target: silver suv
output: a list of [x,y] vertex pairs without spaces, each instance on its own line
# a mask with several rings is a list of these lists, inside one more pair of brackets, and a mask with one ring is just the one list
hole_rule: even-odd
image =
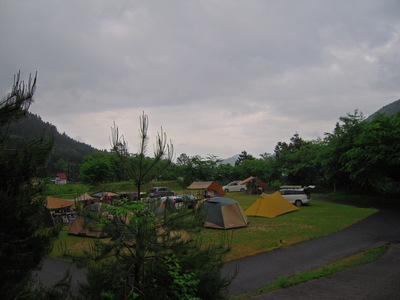
[[152,187],[150,190],[150,198],[154,198],[166,196],[174,196],[174,191],[167,187]]
[[279,191],[281,195],[291,203],[298,207],[310,204],[311,200],[311,196],[310,189],[314,187],[315,186],[305,187],[301,188],[296,186],[292,187],[289,187],[285,186],[287,187],[282,187]]

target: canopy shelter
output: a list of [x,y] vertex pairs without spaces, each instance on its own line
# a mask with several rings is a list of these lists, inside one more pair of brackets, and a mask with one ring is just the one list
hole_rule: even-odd
[[98,199],[90,195],[86,192],[78,197],[74,198],[74,201],[88,201],[94,200]]
[[253,176],[251,176],[246,179],[240,182],[239,184],[242,185],[248,185],[249,183],[248,190],[253,194],[259,194],[263,192],[268,188],[267,185],[258,178]]
[[99,192],[89,195],[95,198],[99,201],[110,204],[113,204],[113,200],[115,199],[119,199],[121,198],[119,194],[111,192]]
[[119,194],[111,192],[96,192],[98,193],[94,193],[89,196],[97,198],[112,197],[119,197]]
[[215,182],[211,181],[201,182],[203,181],[196,181],[187,187],[189,189],[198,190],[202,190],[204,194],[205,197],[214,197],[225,196],[225,194],[223,190],[222,189],[221,185]]
[[86,191],[84,194],[80,195],[80,196],[73,199],[73,201],[75,205],[75,207],[78,205],[82,207],[85,207],[99,200],[97,198],[90,196]]
[[205,201],[202,206],[204,210],[205,215],[205,219],[204,226],[206,227],[220,229],[229,229],[242,227],[246,227],[248,223],[247,217],[242,208],[238,202],[230,198],[226,197],[215,197]]
[[299,208],[292,204],[282,196],[279,192],[276,192],[272,194],[267,194],[263,193],[245,212],[247,216],[267,217],[272,218],[282,214],[298,210]]
[[52,223],[56,222],[57,223],[70,223],[72,219],[73,219],[75,214],[72,210],[72,205],[73,207],[74,202],[70,200],[66,200],[53,197],[47,195],[46,200],[46,206],[47,210],[51,213],[51,217]]
[[46,199],[46,208],[52,211],[61,210],[69,210],[74,203],[72,201],[68,200],[61,199],[50,196],[47,196]]

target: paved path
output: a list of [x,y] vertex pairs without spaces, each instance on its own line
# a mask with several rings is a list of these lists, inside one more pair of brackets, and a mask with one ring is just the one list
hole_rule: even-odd
[[[239,267],[239,272],[230,287],[229,294],[232,296],[244,294],[255,290],[268,283],[271,283],[281,278],[290,276],[296,273],[321,267],[335,261],[358,252],[385,244],[400,241],[400,212],[396,210],[383,209],[378,212],[355,224],[341,231],[331,235],[295,245],[290,247],[277,250],[245,258],[225,265],[223,270],[223,274],[227,274],[232,273],[235,268]],[[396,263],[400,269],[400,255]],[[316,298],[304,298],[307,299],[318,299]],[[400,288],[398,293],[400,296]]]
[[338,273],[331,276],[313,280],[294,286],[274,291],[251,298],[248,300],[284,300],[291,299],[302,300],[313,299],[336,300],[346,299],[359,300],[363,299],[368,300],[377,299],[400,299],[400,291],[399,287],[400,281],[400,244],[394,244],[382,258],[375,262]]
[[86,268],[79,268],[75,265],[67,262],[49,257],[47,257],[43,262],[40,270],[37,274],[39,280],[47,286],[51,286],[55,285],[58,281],[62,279],[65,273],[69,270],[71,276],[71,285],[73,290],[77,290],[80,283],[87,283],[86,276]]

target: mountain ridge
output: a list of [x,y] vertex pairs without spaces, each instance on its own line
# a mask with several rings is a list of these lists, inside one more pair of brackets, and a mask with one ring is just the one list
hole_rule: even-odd
[[41,170],[39,175],[42,177],[55,177],[57,173],[62,172],[67,174],[70,182],[78,181],[79,171],[79,167],[83,162],[84,157],[100,150],[97,149],[89,145],[71,138],[65,133],[60,133],[54,125],[48,122],[44,122],[39,115],[28,112],[26,116],[14,123],[10,124],[9,129],[11,143],[17,145],[20,141],[37,139],[41,137],[42,135],[47,139],[53,136],[54,138],[54,144],[52,153],[51,153],[46,167]]
[[397,100],[384,106],[374,113],[369,116],[366,120],[370,121],[371,120],[378,114],[380,113],[384,113],[385,115],[389,116],[393,115],[399,111],[400,111],[400,99],[398,100]]

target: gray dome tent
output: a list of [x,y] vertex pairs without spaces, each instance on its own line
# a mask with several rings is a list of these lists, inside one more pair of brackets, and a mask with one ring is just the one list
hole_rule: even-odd
[[230,198],[226,197],[215,197],[205,201],[202,206],[204,210],[205,214],[205,220],[204,225],[205,227],[221,229],[228,229],[242,227],[246,227],[248,223],[247,217],[242,208],[238,202]]

